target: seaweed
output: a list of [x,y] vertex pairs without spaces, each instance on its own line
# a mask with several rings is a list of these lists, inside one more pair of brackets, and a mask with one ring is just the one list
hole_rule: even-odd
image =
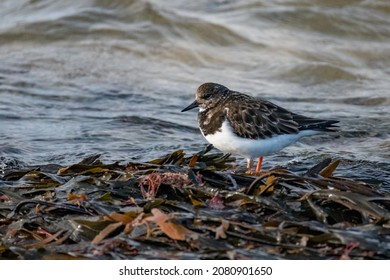
[[366,183],[333,175],[341,161],[325,159],[305,172],[298,174],[283,168],[272,169],[258,174],[245,174],[236,169],[233,164],[236,159],[228,155],[212,152],[212,146],[208,146],[203,150],[190,156],[181,150],[145,163],[130,162],[106,164],[100,161],[99,155],[94,155],[70,166],[51,165],[30,167],[23,170],[7,170],[0,179],[0,259],[223,259],[390,259],[390,196]]

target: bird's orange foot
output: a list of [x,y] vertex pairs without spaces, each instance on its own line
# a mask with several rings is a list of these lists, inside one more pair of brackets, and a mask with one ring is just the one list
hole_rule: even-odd
[[247,172],[246,170],[245,174],[253,176],[260,176],[268,172],[264,170],[261,170],[262,160],[263,162],[263,157],[259,157],[258,160],[258,162],[255,171],[252,170],[253,165],[254,163],[252,159],[249,159],[247,165]]

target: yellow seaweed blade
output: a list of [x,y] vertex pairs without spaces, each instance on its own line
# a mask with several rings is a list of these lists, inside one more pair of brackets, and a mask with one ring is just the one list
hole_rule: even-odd
[[269,175],[265,183],[266,184],[260,185],[258,189],[256,195],[260,195],[264,193],[264,192],[271,193],[274,191],[274,185],[276,177],[273,175],[270,176]]
[[184,241],[188,236],[192,236],[195,237],[196,233],[190,230],[179,224],[174,223],[170,221],[168,215],[164,214],[163,212],[156,208],[155,208],[150,212],[154,215],[149,217],[145,218],[146,221],[151,221],[157,224],[161,230],[162,231],[169,237],[174,240],[180,240]]
[[320,173],[321,176],[327,178],[331,177],[334,171],[338,166],[340,162],[340,160],[335,160],[322,170]]

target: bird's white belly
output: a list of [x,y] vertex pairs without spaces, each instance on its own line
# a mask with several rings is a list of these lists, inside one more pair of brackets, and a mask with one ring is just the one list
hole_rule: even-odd
[[213,134],[208,134],[205,138],[218,149],[226,153],[236,154],[244,156],[246,158],[256,158],[262,156],[266,156],[277,152],[305,136],[313,135],[318,133],[318,131],[310,130],[303,130],[296,134],[290,134],[276,135],[270,138],[256,140],[238,137],[233,131],[227,120],[225,120],[222,125],[221,131],[218,131]]

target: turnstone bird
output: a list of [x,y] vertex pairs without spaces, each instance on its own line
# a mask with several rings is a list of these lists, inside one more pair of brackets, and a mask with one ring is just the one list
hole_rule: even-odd
[[275,153],[299,140],[301,137],[313,135],[326,131],[334,131],[336,120],[325,120],[312,118],[294,113],[263,99],[252,97],[248,95],[233,91],[222,85],[214,83],[205,83],[198,88],[196,94],[195,101],[180,112],[184,112],[199,107],[198,120],[200,131],[206,139],[218,149],[226,153],[237,154],[246,158],[248,172],[253,168],[253,159],[258,158],[258,163],[256,169],[257,174],[260,170],[263,157]]

